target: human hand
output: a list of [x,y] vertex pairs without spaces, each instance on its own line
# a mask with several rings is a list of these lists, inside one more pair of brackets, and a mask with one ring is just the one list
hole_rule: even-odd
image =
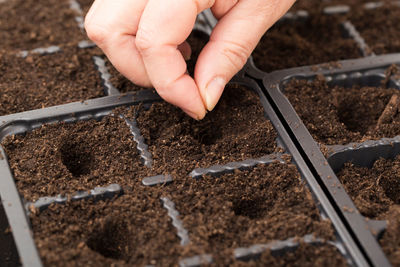
[[[104,52],[114,66],[125,76],[136,84],[149,87],[153,86],[162,98],[179,107],[194,119],[202,119],[206,113],[206,109],[211,111],[217,103],[227,82],[242,68],[262,36],[291,6],[296,0],[138,0],[95,0],[85,19],[85,27],[88,35]],[[194,79],[187,74],[185,59],[191,55],[190,45],[184,41],[190,34],[198,14],[209,7],[219,21],[211,34],[209,42],[203,49],[198,58],[195,69]]]

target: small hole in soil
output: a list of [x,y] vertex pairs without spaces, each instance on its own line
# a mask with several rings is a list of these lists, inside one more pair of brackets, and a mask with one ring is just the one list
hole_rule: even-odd
[[375,127],[380,116],[385,108],[386,105],[390,98],[390,96],[379,94],[376,88],[364,88],[357,94],[346,93],[341,95],[339,99],[336,100],[337,104],[337,110],[339,119],[346,127],[349,131],[358,132],[363,135],[366,134],[370,127]]
[[355,99],[350,98],[341,102],[338,108],[338,113],[339,119],[346,127],[350,131],[354,132],[358,132],[361,134],[365,134],[368,130],[371,125],[375,125],[380,113],[383,111],[381,110],[377,111],[376,109],[371,110],[367,110],[368,107],[359,101]]
[[379,184],[382,188],[384,191],[386,196],[391,199],[391,200],[397,204],[400,204],[400,178],[395,175],[394,176],[388,177],[383,178],[379,180]]
[[193,128],[192,131],[192,135],[200,144],[207,145],[211,145],[216,144],[221,137],[221,134],[219,129],[215,125],[214,127],[210,124],[203,124]]
[[130,234],[125,223],[121,222],[116,219],[107,219],[104,224],[99,224],[95,229],[90,235],[86,243],[89,248],[97,252],[107,258],[118,259],[127,261],[129,259],[129,255],[130,243],[128,238]]
[[71,173],[75,177],[79,177],[83,175],[89,174],[93,168],[94,163],[93,158],[93,154],[92,156],[91,150],[88,146],[82,143],[72,142],[67,142],[62,145],[60,152],[61,152],[62,162]]
[[255,198],[253,199],[246,199],[234,200],[233,203],[233,210],[235,214],[235,215],[239,216],[239,215],[248,217],[251,219],[255,219],[260,218],[264,216],[267,210],[263,204],[266,201],[261,198]]

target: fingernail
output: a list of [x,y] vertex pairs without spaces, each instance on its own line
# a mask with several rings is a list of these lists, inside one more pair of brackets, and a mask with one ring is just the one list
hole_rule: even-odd
[[201,119],[198,117],[200,116],[195,113],[191,111],[184,109],[182,109],[183,111],[191,117],[196,120],[197,120]]
[[218,101],[221,96],[223,91],[226,84],[225,80],[221,77],[217,77],[215,78],[209,82],[205,90],[205,99],[207,110],[212,111],[218,102]]

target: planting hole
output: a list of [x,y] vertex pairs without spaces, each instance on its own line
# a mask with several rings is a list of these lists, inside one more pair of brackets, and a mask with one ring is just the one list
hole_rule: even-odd
[[198,127],[194,127],[192,130],[192,135],[200,144],[207,145],[207,146],[216,144],[218,141],[222,136],[220,129],[218,126],[212,126],[211,123],[206,123],[198,125]]
[[341,123],[345,124],[347,129],[353,132],[358,132],[363,135],[379,126],[383,123],[390,123],[397,112],[398,100],[398,95],[394,94],[392,89],[388,89],[375,87],[363,87],[354,90],[349,90],[333,93],[333,102],[337,109],[338,116]]
[[380,186],[381,186],[385,193],[385,195],[397,204],[400,204],[400,178],[395,175],[392,176],[383,178],[378,180]]
[[339,119],[346,127],[350,131],[354,132],[358,132],[363,135],[368,131],[371,126],[375,126],[379,117],[383,111],[387,101],[377,98],[371,93],[361,91],[361,96],[356,94],[344,94],[338,102],[338,115]]
[[127,261],[129,258],[129,253],[130,245],[129,238],[130,234],[127,227],[126,223],[125,223],[113,218],[107,218],[104,223],[100,223],[90,235],[86,243],[89,248],[97,252],[107,258],[118,259]]
[[236,216],[245,216],[251,219],[255,219],[260,218],[264,216],[267,210],[263,204],[266,201],[261,198],[256,198],[252,199],[239,199],[233,200],[233,210]]
[[67,142],[62,145],[61,149],[61,153],[62,161],[65,166],[70,172],[74,177],[78,177],[89,174],[93,168],[94,163],[93,156],[89,147],[82,143],[78,142]]

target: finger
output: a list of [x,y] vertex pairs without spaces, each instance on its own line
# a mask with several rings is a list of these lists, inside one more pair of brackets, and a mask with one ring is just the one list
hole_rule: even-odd
[[216,19],[218,19],[218,20],[224,16],[227,13],[237,4],[238,0],[217,0],[213,6],[212,5],[211,10]]
[[244,65],[265,31],[273,25],[289,8],[296,0],[255,0],[253,1],[239,1],[225,16],[221,18],[210,36],[210,40],[201,53],[198,59],[195,71],[195,79],[203,99],[208,110],[212,110],[218,101],[226,84]]
[[147,0],[96,0],[85,18],[85,28],[90,39],[92,40],[102,49],[116,69],[133,82],[142,86],[150,86],[151,83],[146,72],[144,64],[140,54],[137,49],[135,43],[136,38],[135,36],[141,16],[147,2]]
[[182,108],[183,110],[196,119],[204,118],[206,111],[198,89],[194,81],[186,72],[187,67],[184,58],[177,48],[179,44],[183,43],[189,35],[194,25],[199,9],[208,8],[205,3],[211,2],[207,0],[196,1],[190,0],[149,0],[149,1],[142,15],[137,34],[136,44],[142,56],[145,67],[150,80],[159,94],[167,101]]

